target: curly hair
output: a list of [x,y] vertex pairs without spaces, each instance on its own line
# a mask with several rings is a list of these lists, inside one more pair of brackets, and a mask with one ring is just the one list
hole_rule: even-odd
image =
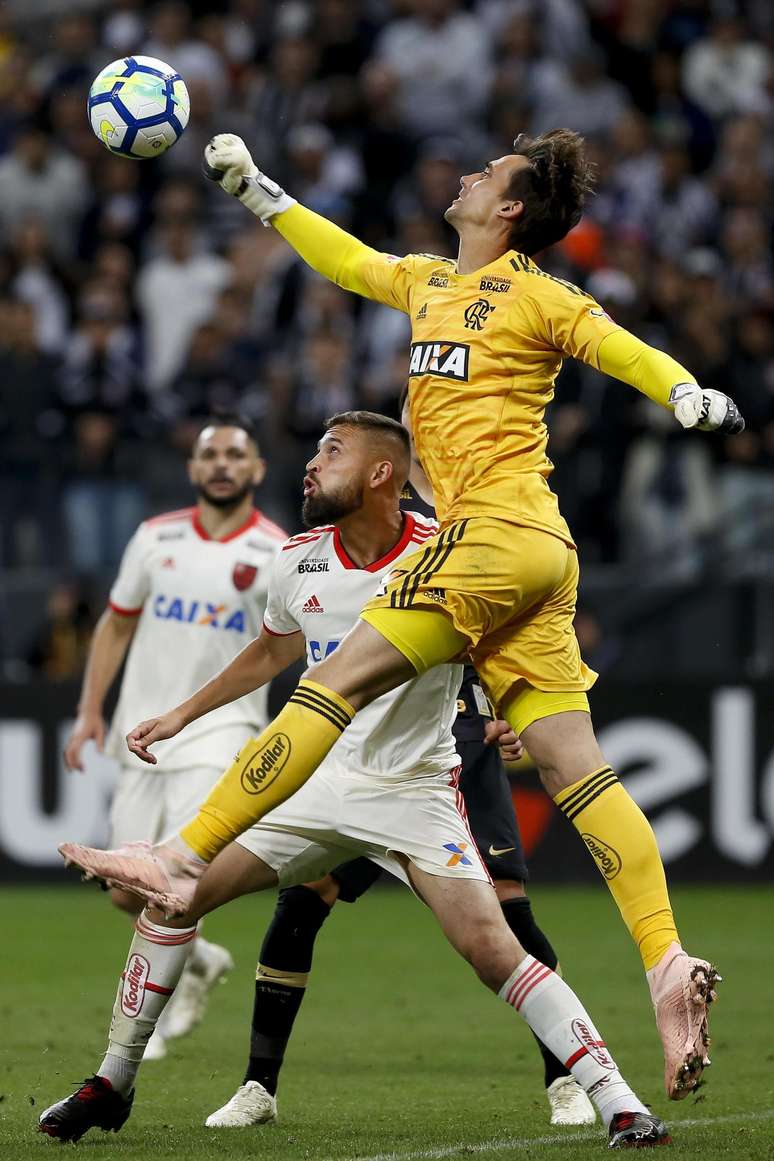
[[534,138],[522,133],[514,140],[513,153],[528,159],[530,164],[513,175],[506,194],[509,199],[523,201],[525,212],[514,222],[510,239],[512,248],[530,257],[559,241],[580,221],[586,197],[593,192],[594,166],[585,157],[585,141],[579,134],[567,129],[554,129]]

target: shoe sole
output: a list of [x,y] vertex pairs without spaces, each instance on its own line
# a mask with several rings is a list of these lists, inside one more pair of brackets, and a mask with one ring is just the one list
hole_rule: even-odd
[[710,1043],[708,1028],[708,1009],[717,998],[716,986],[723,980],[713,965],[705,965],[698,963],[692,969],[687,1002],[704,1009],[702,1020],[693,1044],[688,1047],[686,1056],[679,1066],[667,1091],[669,1099],[682,1100],[699,1088],[704,1070],[712,1065],[707,1053]]

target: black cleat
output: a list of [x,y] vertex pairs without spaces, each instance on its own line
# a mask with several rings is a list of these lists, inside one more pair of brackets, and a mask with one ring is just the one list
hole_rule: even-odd
[[129,1117],[134,1097],[134,1089],[127,1098],[115,1091],[107,1078],[96,1075],[86,1079],[74,1093],[46,1109],[39,1118],[39,1131],[63,1141],[77,1142],[88,1130],[95,1127],[107,1131],[118,1131]]
[[672,1139],[666,1125],[661,1119],[651,1114],[623,1112],[614,1116],[609,1127],[609,1148],[644,1148],[672,1144]]

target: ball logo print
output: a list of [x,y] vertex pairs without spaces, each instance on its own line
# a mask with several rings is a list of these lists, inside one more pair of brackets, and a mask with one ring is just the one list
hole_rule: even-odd
[[190,112],[190,101],[186,85],[175,69],[154,57],[136,56],[117,60],[106,66],[95,79],[90,90],[87,105],[88,116],[93,132],[110,152],[134,159],[145,159],[160,155],[178,140],[187,125]]
[[265,791],[276,779],[284,767],[291,753],[290,739],[285,734],[279,733],[272,737],[260,751],[251,753],[244,765],[240,777],[242,787],[246,793],[256,795]]

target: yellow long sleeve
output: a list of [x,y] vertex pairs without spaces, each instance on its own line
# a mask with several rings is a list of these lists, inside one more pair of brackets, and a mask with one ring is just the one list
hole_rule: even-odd
[[281,214],[276,214],[271,220],[271,224],[311,268],[343,288],[404,311],[409,309],[413,261],[411,257],[402,259],[376,251],[317,213],[297,203]]
[[665,407],[670,406],[669,399],[671,390],[676,384],[696,382],[695,377],[669,355],[645,343],[621,327],[603,339],[597,350],[597,364],[601,371],[634,387],[654,401]]

